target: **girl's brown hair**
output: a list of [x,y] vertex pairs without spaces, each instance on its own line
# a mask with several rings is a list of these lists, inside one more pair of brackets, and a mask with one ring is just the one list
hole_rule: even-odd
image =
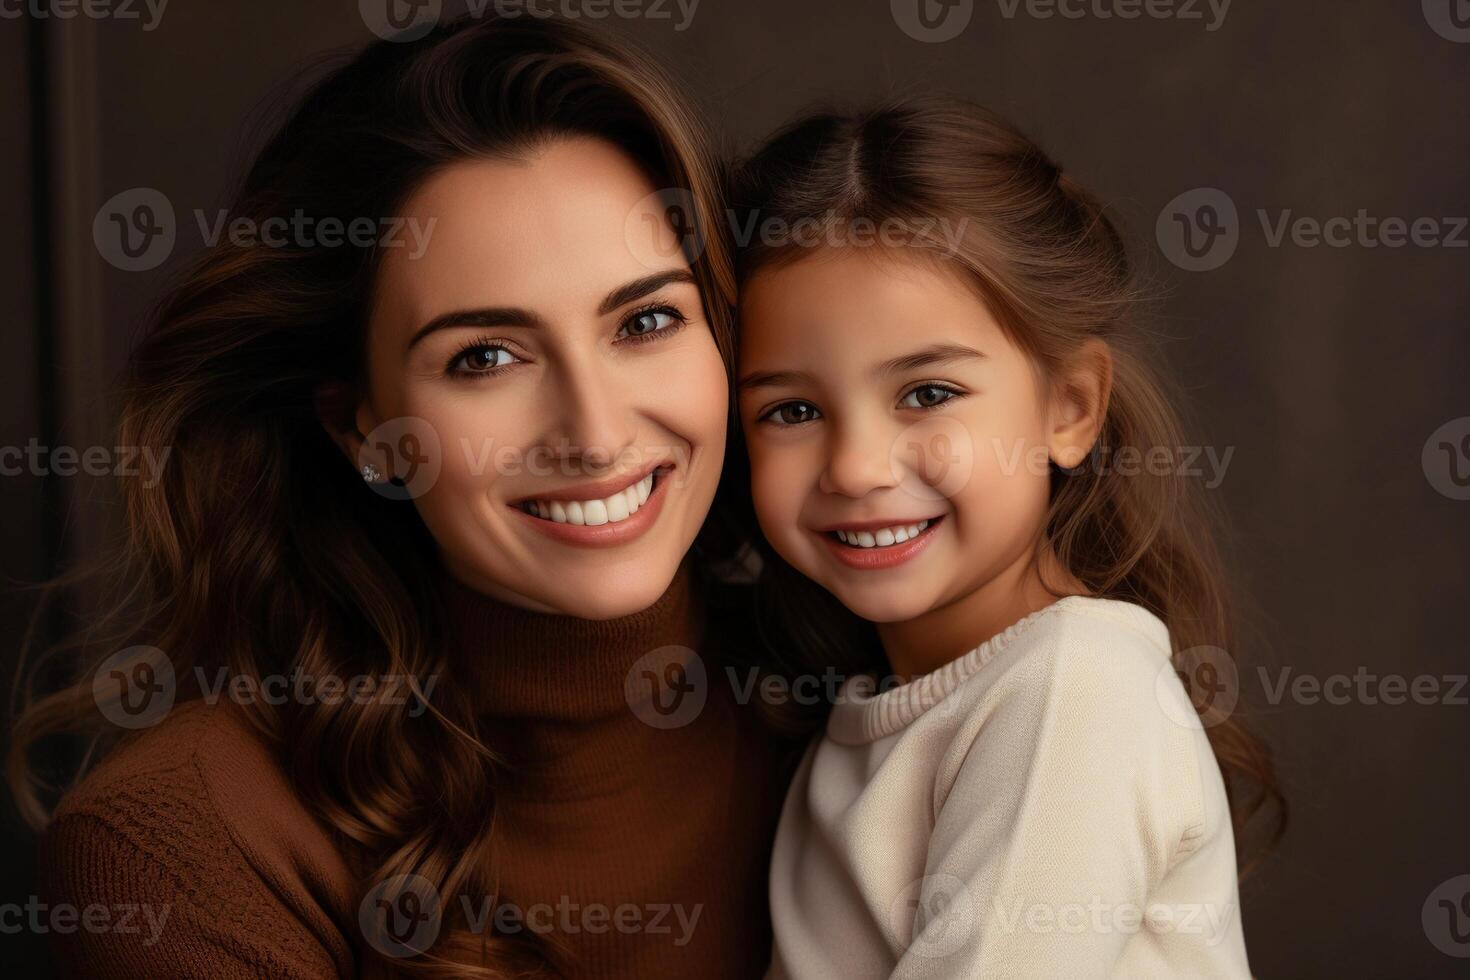
[[[790,229],[781,237],[752,233],[736,255],[741,283],[763,269],[797,260],[819,241],[856,241],[858,228],[885,229],[885,240],[955,270],[980,294],[1007,334],[1048,377],[1092,337],[1106,342],[1113,357],[1113,381],[1103,429],[1090,460],[1069,471],[1052,468],[1050,509],[1036,548],[1049,547],[1092,594],[1138,603],[1164,620],[1173,641],[1176,667],[1188,684],[1200,653],[1221,648],[1240,664],[1227,609],[1225,578],[1211,532],[1213,517],[1194,482],[1175,467],[1123,471],[1109,462],[1120,448],[1181,450],[1185,444],[1170,398],[1146,363],[1139,330],[1141,295],[1121,236],[1103,208],[1032,141],[995,114],[960,100],[938,98],[891,103],[857,115],[822,113],[802,119],[777,134],[737,171],[732,199],[735,229]],[[887,670],[875,632],[781,559],[759,533],[748,498],[743,518],[763,564],[756,595],[779,669],[802,672],[835,667],[842,674]],[[1273,844],[1284,828],[1285,807],[1268,751],[1229,711],[1191,690],[1227,782],[1237,837],[1258,812]],[[731,472],[728,480],[748,486],[747,474]]]
[[[122,393],[119,445],[172,450],[161,484],[121,483],[126,535],[97,578],[117,591],[107,613],[45,657],[83,668],[135,643],[166,650],[185,699],[195,666],[251,679],[300,671],[309,676],[391,675],[416,679],[426,709],[378,702],[253,704],[250,721],[277,747],[301,799],[343,840],[360,875],[359,895],[398,875],[419,875],[439,894],[446,917],[439,941],[428,954],[392,962],[405,974],[490,977],[552,971],[556,951],[505,937],[474,936],[454,914],[461,896],[495,895],[489,858],[495,760],[462,686],[442,682],[424,697],[423,681],[455,672],[441,633],[433,542],[411,503],[372,493],[319,424],[313,399],[321,385],[360,383],[366,309],[381,255],[375,247],[237,246],[223,242],[205,251],[164,299],[148,334],[134,350]],[[718,347],[731,364],[734,270],[722,223],[722,178],[694,115],[654,59],[618,41],[554,19],[482,17],[444,23],[417,41],[378,41],[315,84],[255,159],[229,211],[260,226],[298,214],[344,222],[390,217],[428,176],[459,159],[522,154],[560,135],[606,139],[638,160],[658,187],[679,188],[693,228],[689,251]],[[8,773],[24,814],[40,827],[52,798],[32,767],[32,746],[43,737],[66,732],[90,736],[89,760],[117,744],[123,732],[102,720],[86,668],[76,683],[34,700],[13,728]],[[386,970],[389,962],[369,943],[358,943],[369,970]],[[80,572],[52,584],[59,589],[85,580]]]

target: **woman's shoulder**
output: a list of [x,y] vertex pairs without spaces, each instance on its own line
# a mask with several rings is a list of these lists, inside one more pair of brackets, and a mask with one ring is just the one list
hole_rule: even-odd
[[331,964],[334,970],[351,959],[340,923],[351,921],[351,874],[327,831],[299,799],[272,745],[233,704],[193,702],[176,707],[164,720],[120,745],[63,798],[46,829],[41,848],[42,886],[50,903],[82,909],[97,906],[153,911],[139,920],[157,923],[153,936],[146,927],[134,937],[92,935],[83,930],[56,941],[63,960],[81,969],[129,950],[136,957],[206,954],[212,959],[240,956],[248,965],[297,976],[304,963]]
[[176,846],[193,821],[225,824],[231,831],[280,830],[305,820],[308,827],[313,823],[295,793],[280,758],[267,736],[253,725],[243,711],[231,703],[194,701],[178,705],[160,723],[132,735],[104,758],[59,802],[52,823],[82,817],[141,832],[161,821]]

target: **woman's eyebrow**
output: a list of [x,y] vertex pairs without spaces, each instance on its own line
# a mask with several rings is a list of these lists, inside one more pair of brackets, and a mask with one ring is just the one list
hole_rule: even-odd
[[604,315],[673,283],[682,283],[697,284],[692,272],[686,268],[678,268],[656,273],[627,283],[610,292],[598,307],[598,315]]
[[543,321],[532,312],[516,307],[493,307],[450,311],[435,317],[417,330],[408,343],[406,350],[410,350],[425,337],[434,332],[455,327],[541,326]]
[[[410,350],[423,338],[436,331],[456,327],[476,327],[487,328],[501,326],[540,327],[545,322],[533,312],[518,307],[490,307],[450,311],[435,317],[415,332],[406,348]],[[598,308],[598,315],[604,315],[670,284],[679,283],[698,284],[690,270],[680,268],[657,273],[629,282],[615,289],[603,299]]]
[[[986,357],[983,353],[965,345],[950,343],[940,343],[882,362],[871,371],[876,376],[905,372],[962,359]],[[815,385],[817,380],[812,373],[803,371],[778,370],[750,372],[737,382],[737,389],[742,391],[760,387]]]

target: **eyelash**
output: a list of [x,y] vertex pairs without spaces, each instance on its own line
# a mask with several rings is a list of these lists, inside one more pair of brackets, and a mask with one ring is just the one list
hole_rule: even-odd
[[[937,382],[925,382],[910,388],[900,399],[900,403],[916,392],[927,389],[933,389],[946,392],[950,396],[931,406],[914,406],[919,411],[932,411],[953,400],[964,397],[966,393],[948,384]],[[793,427],[806,424],[813,420],[809,418],[806,422],[788,423],[778,422],[774,419],[783,409],[792,406],[804,405],[814,408],[811,403],[799,400],[791,400],[776,404],[757,417],[757,422],[763,422],[781,427]]]
[[[665,314],[674,321],[668,325],[643,334],[626,336],[622,341],[636,343],[663,339],[683,328],[688,323],[681,310],[669,303],[655,303],[632,311],[624,318],[618,329],[619,334],[638,318],[652,314]],[[502,350],[514,357],[519,356],[503,343],[481,336],[462,346],[451,356],[446,367],[446,373],[453,376],[476,378],[495,376],[515,366],[515,362],[479,370],[456,368],[457,364],[468,354],[478,351]]]

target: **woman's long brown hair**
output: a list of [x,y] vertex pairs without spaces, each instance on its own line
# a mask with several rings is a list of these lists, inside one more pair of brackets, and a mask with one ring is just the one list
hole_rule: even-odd
[[[860,114],[817,113],[782,130],[737,170],[731,204],[734,228],[751,238],[738,244],[737,271],[742,283],[762,269],[799,260],[815,242],[844,241],[843,230],[888,228],[888,239],[954,271],[978,291],[1008,334],[1048,378],[1091,338],[1105,340],[1113,356],[1113,381],[1103,429],[1090,460],[1072,471],[1052,470],[1050,509],[1036,547],[1049,547],[1092,594],[1139,603],[1168,626],[1177,667],[1188,684],[1202,650],[1222,649],[1239,668],[1220,557],[1213,540],[1216,516],[1193,479],[1178,467],[1128,469],[1111,464],[1120,448],[1182,450],[1186,445],[1171,397],[1149,365],[1138,327],[1143,296],[1118,229],[1099,202],[1075,183],[1032,141],[994,113],[957,99],[929,98],[887,104]],[[779,557],[761,537],[747,496],[742,519],[762,558],[756,621],[769,627],[776,669],[798,673],[835,669],[842,675],[887,670],[876,633]],[[1233,712],[1191,690],[1226,780],[1237,838],[1249,838],[1248,825],[1271,847],[1285,828],[1285,804],[1268,751]],[[797,730],[817,723],[827,706],[784,716]],[[806,234],[764,235],[761,228],[804,228]],[[748,474],[730,471],[728,482],[748,486]]]
[[[220,244],[203,253],[161,303],[151,328],[133,353],[123,386],[118,445],[172,450],[160,484],[123,481],[124,538],[95,576],[116,591],[104,614],[30,664],[69,665],[74,682],[32,700],[14,727],[8,758],[9,778],[26,818],[42,827],[55,796],[32,764],[38,739],[69,732],[89,738],[88,761],[114,747],[123,734],[99,715],[89,674],[100,659],[136,643],[166,650],[186,698],[195,666],[242,677],[396,675],[418,681],[454,672],[441,633],[433,542],[411,504],[373,493],[324,432],[313,396],[323,384],[360,383],[367,307],[380,258],[375,248]],[[418,41],[378,41],[313,85],[254,161],[229,211],[262,227],[268,219],[386,219],[434,171],[469,157],[519,154],[564,134],[609,140],[640,162],[658,187],[685,191],[697,232],[691,257],[719,349],[731,364],[734,271],[724,231],[720,169],[678,90],[650,57],[606,36],[550,19],[487,17],[445,23]],[[254,703],[250,720],[280,751],[300,798],[341,838],[360,877],[359,894],[397,875],[421,875],[439,892],[447,915],[432,952],[391,964],[413,975],[494,977],[554,971],[557,958],[547,945],[473,934],[453,914],[460,896],[494,896],[490,856],[495,760],[460,685],[439,683],[422,712],[384,703]],[[387,958],[358,942],[370,970],[387,970]],[[59,590],[84,580],[81,571],[52,584]]]

